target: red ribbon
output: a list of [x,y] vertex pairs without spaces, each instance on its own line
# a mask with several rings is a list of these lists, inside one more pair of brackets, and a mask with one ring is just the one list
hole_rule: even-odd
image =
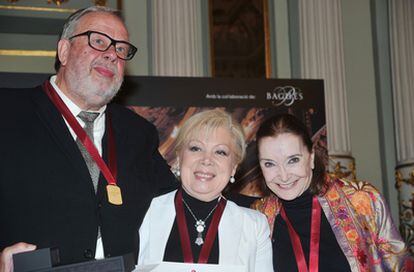
[[108,156],[109,168],[99,153],[94,144],[89,137],[85,131],[80,125],[75,117],[60,97],[56,92],[53,87],[48,80],[43,83],[43,89],[48,96],[56,107],[66,120],[93,159],[96,163],[105,178],[109,184],[113,185],[117,185],[117,182],[115,178],[117,174],[116,153],[115,142],[112,125],[109,114],[106,115],[108,127]]
[[[194,263],[194,260],[191,247],[190,242],[187,224],[185,216],[182,197],[182,192],[180,188],[177,193],[175,199],[175,207],[180,238],[184,259],[184,263]],[[224,209],[226,205],[226,200],[222,197],[219,202],[218,205],[213,214],[211,222],[207,232],[205,242],[202,247],[200,253],[197,263],[207,263],[208,259],[210,255],[213,244],[218,231],[218,226],[223,213]]]
[[[320,236],[321,214],[321,207],[316,196],[314,196],[312,203],[311,228],[310,246],[309,261],[309,272],[317,272],[319,264],[319,254]],[[299,236],[293,227],[286,214],[284,209],[282,205],[281,210],[281,215],[288,227],[288,230],[294,252],[299,272],[308,272],[308,267],[304,255]]]

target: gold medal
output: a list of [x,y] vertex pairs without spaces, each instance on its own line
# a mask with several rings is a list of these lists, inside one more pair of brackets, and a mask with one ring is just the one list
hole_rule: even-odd
[[113,204],[114,205],[122,205],[122,196],[120,188],[116,185],[114,185],[108,184],[106,187],[108,198],[109,203]]

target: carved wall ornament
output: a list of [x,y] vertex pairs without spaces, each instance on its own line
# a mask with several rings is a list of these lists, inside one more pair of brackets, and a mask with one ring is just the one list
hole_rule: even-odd
[[400,224],[399,229],[402,236],[406,242],[410,251],[414,256],[414,174],[413,165],[405,165],[401,167],[398,167],[395,173],[395,177],[396,181],[395,185],[399,193],[399,214]]
[[59,6],[63,3],[70,1],[68,0],[48,0],[47,3],[50,4],[54,3],[55,4],[58,6]]
[[329,163],[330,167],[328,172],[330,176],[338,178],[345,178],[356,181],[356,164],[354,158],[351,156],[341,156],[329,155]]

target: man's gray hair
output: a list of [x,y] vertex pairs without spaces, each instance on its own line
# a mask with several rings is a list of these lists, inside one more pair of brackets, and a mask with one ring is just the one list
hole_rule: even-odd
[[113,15],[117,17],[122,21],[123,21],[123,19],[119,11],[109,7],[101,6],[90,6],[90,7],[78,10],[78,11],[69,16],[64,25],[60,37],[60,39],[65,38],[63,39],[67,39],[74,35],[75,30],[78,23],[80,19],[84,16],[89,13],[96,12],[105,12]]
[[[89,13],[98,12],[104,12],[115,16],[121,20],[123,23],[124,21],[120,12],[117,10],[109,7],[99,6],[90,6],[90,7],[82,9],[79,10],[70,15],[67,19],[64,25],[61,33],[58,40],[63,39],[68,39],[74,35],[75,35],[75,31],[77,26],[79,22],[82,17]],[[60,67],[61,64],[57,54],[56,53],[55,63],[54,67],[57,73],[59,71]]]

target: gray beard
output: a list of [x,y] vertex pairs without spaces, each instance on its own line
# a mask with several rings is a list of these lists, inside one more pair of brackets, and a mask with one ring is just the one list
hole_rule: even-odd
[[70,73],[69,78],[69,87],[73,94],[80,99],[88,107],[96,108],[100,108],[105,105],[109,103],[118,92],[122,84],[123,79],[116,82],[106,89],[103,90],[98,88],[98,84],[92,81],[89,76],[83,79],[76,78],[76,75]]

